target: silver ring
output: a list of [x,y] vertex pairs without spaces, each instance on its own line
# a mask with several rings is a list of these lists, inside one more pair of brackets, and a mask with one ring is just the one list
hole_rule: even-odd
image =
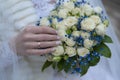
[[41,42],[38,42],[38,48],[41,48]]

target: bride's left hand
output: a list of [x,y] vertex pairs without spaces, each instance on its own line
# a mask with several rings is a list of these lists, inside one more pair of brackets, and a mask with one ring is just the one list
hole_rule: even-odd
[[50,53],[56,50],[55,49],[54,47],[59,45],[60,43],[61,45],[60,38],[57,34],[56,30],[53,29],[49,27],[26,27],[23,31],[16,36],[14,44],[15,42],[16,46],[15,46],[17,54],[22,55],[41,55]]

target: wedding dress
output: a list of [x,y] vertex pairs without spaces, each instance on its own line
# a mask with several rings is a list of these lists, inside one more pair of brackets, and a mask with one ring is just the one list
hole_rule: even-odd
[[[114,43],[109,45],[110,49],[111,47],[112,54],[112,58],[110,59],[101,58],[101,59],[100,63],[96,66],[89,69],[88,73],[84,76],[82,77],[78,74],[67,74],[63,72],[59,73],[55,71],[51,68],[46,69],[44,72],[41,72],[41,68],[45,60],[45,57],[37,56],[17,56],[16,53],[14,53],[9,45],[9,40],[16,35],[22,30],[25,28],[23,27],[29,24],[35,25],[39,18],[40,17],[48,16],[51,10],[54,9],[55,5],[55,3],[50,3],[50,0],[4,0],[0,0],[0,80],[119,80],[120,78],[120,68],[119,70],[120,62],[120,48],[119,42],[112,26],[111,24],[107,32],[107,34],[113,38]],[[101,6],[104,10],[101,0],[85,0],[89,2],[94,6]],[[62,2],[65,0],[59,0]],[[107,14],[105,13],[104,13],[105,15]]]

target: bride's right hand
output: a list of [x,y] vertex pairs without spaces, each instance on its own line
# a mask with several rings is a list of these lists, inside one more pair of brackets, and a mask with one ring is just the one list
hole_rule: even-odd
[[59,45],[60,43],[61,45],[60,38],[57,34],[57,31],[49,27],[28,27],[24,29],[21,33],[16,36],[14,42],[15,40],[15,45],[16,51],[18,55],[41,55],[53,52],[55,49],[54,47]]

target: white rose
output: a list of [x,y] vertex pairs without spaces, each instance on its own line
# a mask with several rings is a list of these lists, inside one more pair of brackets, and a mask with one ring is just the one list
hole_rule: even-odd
[[81,23],[81,29],[90,31],[94,30],[96,26],[95,27],[95,22],[91,19],[89,18],[84,19]]
[[80,36],[80,31],[73,31],[72,34],[73,36],[78,37]]
[[68,34],[64,31],[66,30],[58,30],[58,34],[62,39],[60,40],[65,41],[66,39],[65,35],[66,35]]
[[66,24],[62,21],[63,22],[60,22],[56,24],[56,28],[59,30],[65,30],[63,31],[67,30],[67,26],[64,25]]
[[55,15],[53,16],[57,15],[57,11],[52,11],[51,10],[50,15]]
[[75,41],[71,38],[66,38],[65,42],[67,45],[71,47],[75,45]]
[[74,7],[75,7],[73,2],[65,2],[62,7],[62,8],[66,9],[70,11],[74,9]]
[[76,49],[72,47],[66,47],[65,52],[69,57],[72,57],[76,55]]
[[51,54],[55,56],[60,56],[64,54],[64,50],[63,46],[59,46],[55,47],[55,51]]
[[68,10],[64,9],[62,9],[58,12],[58,16],[62,18],[66,18],[68,13]]
[[88,53],[89,55],[89,50],[85,48],[78,48],[77,51],[79,56],[85,57]]
[[75,15],[80,13],[80,8],[75,8],[72,10],[72,14]]
[[88,32],[85,32],[81,31],[80,34],[82,38],[87,39],[91,36],[90,35]]
[[93,9],[90,5],[86,4],[83,6],[85,14],[88,16],[89,16],[93,13]]
[[94,21],[96,25],[97,25],[102,22],[100,17],[96,15],[92,15],[90,18]]
[[68,17],[68,18],[64,20],[65,27],[66,25],[69,29],[70,28],[78,22],[78,19],[75,17]]
[[54,25],[58,24],[58,22],[56,18],[54,18],[53,17],[52,22]]
[[98,25],[95,30],[98,35],[104,36],[106,31],[106,29],[105,25],[101,23],[101,24]]
[[40,21],[40,25],[42,26],[46,26],[50,25],[50,23],[48,19],[49,18],[44,17],[46,18],[42,18]]
[[94,13],[95,12],[98,14],[102,13],[102,8],[100,7],[95,7],[94,9]]
[[80,6],[80,13],[79,11],[80,15],[80,16],[84,16],[85,15],[84,6]]
[[90,49],[93,45],[93,41],[88,39],[85,39],[84,42],[84,47],[88,49]]

